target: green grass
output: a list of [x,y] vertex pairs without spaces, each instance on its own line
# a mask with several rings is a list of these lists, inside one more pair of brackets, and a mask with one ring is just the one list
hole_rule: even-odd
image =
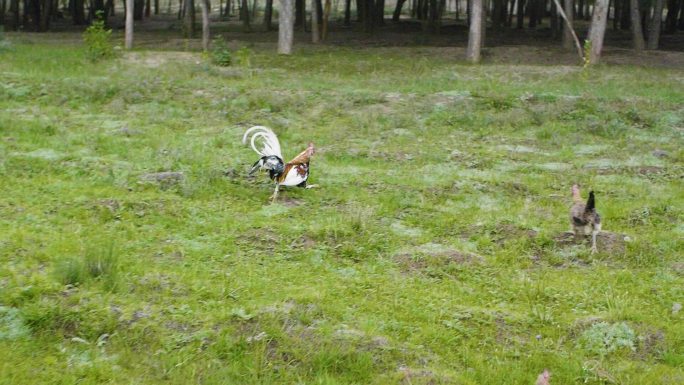
[[[215,68],[198,54],[141,51],[110,62],[90,64],[79,47],[16,44],[0,55],[0,338],[0,383],[271,384],[530,384],[545,367],[552,372],[552,383],[676,384],[684,382],[684,312],[673,311],[673,304],[684,302],[684,183],[684,72],[631,67],[599,67],[584,73],[581,68],[487,65],[475,68],[420,49],[305,49],[289,59],[256,49],[248,67]],[[320,189],[285,189],[278,205],[267,204],[273,187],[264,176],[254,181],[245,177],[256,155],[238,141],[246,128],[259,123],[276,129],[287,157],[296,155],[311,140],[317,145],[310,181]],[[568,228],[569,190],[574,182],[595,190],[605,230],[631,236],[624,252],[590,255],[586,246],[564,246],[553,239]],[[143,175],[162,171],[184,172],[181,182],[158,184],[144,180]]]

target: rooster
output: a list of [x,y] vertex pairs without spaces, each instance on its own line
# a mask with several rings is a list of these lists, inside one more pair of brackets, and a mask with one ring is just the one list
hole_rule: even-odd
[[[309,175],[309,165],[310,159],[315,151],[313,143],[309,143],[306,149],[289,162],[285,163],[282,155],[279,141],[275,133],[269,128],[262,126],[254,126],[247,130],[243,137],[243,144],[247,144],[249,138],[252,149],[262,157],[253,166],[249,173],[250,176],[259,170],[268,170],[269,176],[275,183],[275,190],[271,198],[274,203],[276,200],[280,186],[295,186],[309,188],[316,187],[312,185],[307,186],[307,182]],[[257,146],[261,143],[261,149]]]
[[570,210],[570,216],[573,232],[576,238],[582,235],[587,235],[591,234],[592,238],[591,249],[592,254],[597,252],[596,238],[601,229],[601,218],[595,207],[595,199],[594,192],[590,191],[588,200],[584,203],[580,193],[579,185],[575,184],[572,188],[573,204]]

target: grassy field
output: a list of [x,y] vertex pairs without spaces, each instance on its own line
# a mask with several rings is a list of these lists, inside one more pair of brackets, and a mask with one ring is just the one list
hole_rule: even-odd
[[[401,48],[351,49],[304,48],[291,58],[256,49],[244,65],[219,69],[197,53],[140,51],[109,62],[89,64],[81,47],[16,43],[0,55],[0,384],[191,384],[531,384],[545,367],[552,372],[552,384],[684,384],[684,223],[684,71],[626,67],[594,68],[496,65],[468,66],[439,54],[439,49]],[[254,124],[270,125],[279,135],[286,157],[294,156],[312,140],[317,146],[310,179],[319,189],[282,189],[279,204],[267,203],[273,187],[265,176],[251,180],[245,176],[257,155],[239,142],[245,129]],[[570,186],[575,182],[596,192],[604,230],[629,236],[626,243],[591,256],[587,245],[566,244],[557,237],[569,228]],[[182,172],[182,178],[155,182],[153,172]]]

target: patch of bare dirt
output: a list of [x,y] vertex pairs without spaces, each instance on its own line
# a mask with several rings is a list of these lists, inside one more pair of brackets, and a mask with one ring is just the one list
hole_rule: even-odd
[[647,360],[659,355],[666,349],[665,338],[664,332],[661,330],[651,330],[651,331],[639,333],[639,337],[636,351],[634,353],[635,357],[642,360]]
[[[626,249],[626,245],[630,240],[629,236],[624,234],[614,233],[606,231],[602,231],[597,236],[597,247],[599,252],[614,255],[620,255],[625,253]],[[558,234],[553,238],[556,245],[561,248],[576,245],[585,245],[589,248],[591,236],[583,236],[575,237],[572,232],[564,232]]]
[[302,205],[306,202],[300,199],[299,199],[288,197],[279,197],[278,199],[278,203],[288,207],[297,207]]
[[673,270],[673,271],[682,276],[684,276],[684,262],[676,262],[672,264],[671,267]]
[[292,248],[298,248],[309,249],[314,248],[316,245],[316,241],[312,238],[307,235],[303,235],[291,243]]
[[149,68],[158,68],[169,63],[199,63],[201,60],[198,53],[192,52],[157,51],[153,52],[127,52],[122,59],[128,63]]
[[432,267],[440,268],[441,267],[446,267],[450,265],[478,265],[484,263],[484,258],[476,254],[457,250],[444,245],[434,244],[426,244],[405,252],[397,253],[393,258],[403,273],[412,273],[424,271]]
[[413,368],[405,366],[399,366],[398,371],[401,376],[401,384],[408,385],[415,385],[419,384],[426,385],[430,385],[437,384],[442,382],[435,373],[427,369],[421,369]]

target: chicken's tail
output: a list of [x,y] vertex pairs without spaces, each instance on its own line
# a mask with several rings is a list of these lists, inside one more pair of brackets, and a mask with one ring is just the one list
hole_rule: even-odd
[[[242,141],[246,145],[249,138],[252,149],[261,156],[270,156],[274,155],[282,159],[282,155],[279,141],[276,134],[270,129],[264,126],[253,126],[244,133]],[[257,146],[260,144],[261,149]]]
[[587,201],[585,209],[586,212],[594,212],[595,210],[595,196],[593,191],[590,191],[588,200]]

